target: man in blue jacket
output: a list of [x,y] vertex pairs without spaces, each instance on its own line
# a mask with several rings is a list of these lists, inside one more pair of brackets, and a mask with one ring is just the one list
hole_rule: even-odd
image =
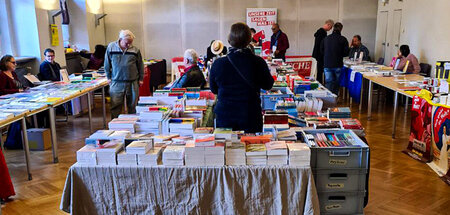
[[121,30],[119,34],[119,39],[116,41],[109,44],[106,52],[104,66],[106,75],[109,80],[111,80],[110,86],[111,106],[111,116],[113,119],[118,117],[122,110],[122,107],[124,103],[124,98],[126,95],[128,113],[132,114],[136,112],[136,107],[139,96],[139,87],[143,82],[143,76],[144,66],[142,57],[139,49],[132,45],[135,36],[130,30]]
[[333,33],[325,38],[322,42],[321,47],[321,52],[324,56],[324,66],[325,82],[325,86],[332,92],[338,96],[339,90],[339,85],[341,70],[343,66],[343,58],[348,56],[349,50],[349,45],[348,41],[341,33],[343,26],[340,22],[334,23]]

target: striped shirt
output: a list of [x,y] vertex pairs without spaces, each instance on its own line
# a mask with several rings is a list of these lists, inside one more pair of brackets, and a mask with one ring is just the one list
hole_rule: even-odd
[[144,66],[142,57],[140,51],[137,47],[133,46],[123,51],[119,45],[119,41],[115,41],[110,43],[107,48],[105,56],[104,66],[107,78],[113,81],[130,81],[143,80],[143,76]]

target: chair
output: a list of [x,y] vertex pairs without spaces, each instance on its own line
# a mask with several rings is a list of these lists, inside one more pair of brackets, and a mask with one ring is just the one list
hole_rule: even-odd
[[419,74],[426,77],[430,77],[431,69],[431,65],[426,63],[421,63],[419,64],[420,68],[420,72]]
[[384,58],[380,57],[377,62],[378,65],[383,65],[384,63]]

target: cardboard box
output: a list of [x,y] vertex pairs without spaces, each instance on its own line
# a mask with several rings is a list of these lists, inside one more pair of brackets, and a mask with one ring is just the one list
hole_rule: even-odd
[[37,151],[43,151],[50,148],[51,146],[51,138],[50,129],[38,128],[30,128],[32,129],[27,129],[28,141],[29,146],[30,150]]

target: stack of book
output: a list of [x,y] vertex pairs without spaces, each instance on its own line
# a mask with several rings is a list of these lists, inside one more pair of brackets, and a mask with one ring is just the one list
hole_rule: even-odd
[[153,147],[153,148],[149,150],[146,154],[139,154],[137,155],[138,165],[147,166],[158,166],[161,161],[161,155],[164,149],[161,147]]
[[363,126],[362,125],[358,119],[354,119],[349,118],[345,119],[340,119],[341,124],[344,129],[361,130],[363,130]]
[[105,143],[98,147],[97,147],[96,151],[97,163],[99,165],[117,165],[116,154],[122,150],[124,145],[122,141],[115,140],[111,140],[111,141]]
[[117,165],[122,166],[136,166],[137,164],[137,155],[135,154],[131,154],[125,151],[121,151],[121,152],[117,154]]
[[162,161],[164,165],[173,166],[183,166],[184,164],[184,160],[185,146],[179,145],[168,145],[163,152],[162,157]]
[[186,144],[185,151],[185,165],[188,166],[202,166],[206,165],[205,160],[205,148],[207,147],[196,147],[194,143],[192,142],[190,142]]
[[233,132],[231,128],[216,128],[214,131],[215,138],[218,139],[227,139],[229,140],[233,138]]
[[143,111],[139,112],[139,120],[142,121],[146,122],[149,121],[162,121],[166,116],[170,114],[169,108],[165,106],[156,106],[152,107],[145,108],[147,109],[145,110],[141,110]]
[[296,131],[292,129],[288,129],[290,130],[286,130],[277,132],[277,136],[278,140],[285,141],[296,141],[297,139]]
[[328,112],[327,114],[329,119],[334,118],[351,118],[351,111],[349,107],[337,107],[335,108],[328,108]]
[[319,121],[311,123],[313,126],[312,127],[316,129],[332,129],[334,128],[339,129],[341,128],[341,124],[337,121]]
[[267,163],[267,157],[265,144],[246,144],[246,161],[247,165],[266,165]]
[[291,143],[287,144],[289,152],[289,165],[292,166],[309,166],[310,164],[310,158],[311,154],[310,149],[307,144],[301,143]]
[[265,144],[267,152],[267,164],[270,165],[287,165],[288,163],[288,152],[287,147],[285,141],[272,141]]
[[195,139],[195,146],[198,147],[211,147],[215,146],[215,135],[213,134],[204,134],[206,135],[197,136]]
[[196,136],[199,136],[207,134],[212,134],[214,132],[214,128],[212,127],[197,127],[194,132],[194,138],[196,138]]
[[112,140],[119,140],[123,142],[125,139],[130,137],[131,136],[131,132],[129,131],[115,131],[107,137]]
[[77,151],[77,163],[87,165],[97,165],[96,150],[97,148],[94,146],[96,145],[86,145]]
[[108,123],[108,126],[110,130],[118,131],[122,130],[129,131],[132,133],[135,133],[135,126],[137,119],[133,118],[117,118],[115,119],[114,119]]
[[138,140],[140,141],[135,141],[131,142],[127,147],[126,145],[126,152],[129,154],[146,154],[153,146],[153,141],[151,140]]
[[135,129],[136,133],[148,133],[159,134],[160,132],[161,121],[137,121],[135,125]]
[[194,118],[171,118],[169,121],[169,132],[172,133],[180,134],[182,136],[193,136],[196,125],[196,122]]
[[172,139],[181,136],[178,134],[169,134],[167,135],[157,135],[153,137],[154,143],[158,142],[171,141]]
[[220,142],[218,142],[212,147],[204,147],[205,149],[205,164],[209,166],[221,166],[225,165],[225,144]]
[[246,156],[245,145],[241,143],[233,143],[231,144],[226,146],[225,156],[226,158],[226,165],[246,165]]
[[121,114],[117,117],[120,119],[126,119],[133,120],[137,120],[139,119],[139,115],[135,114]]
[[178,136],[180,137],[176,137],[172,138],[172,144],[179,145],[185,145],[188,141],[192,140],[192,137],[190,136]]
[[269,134],[259,135],[249,134],[245,134],[245,135],[241,137],[241,142],[245,143],[246,144],[264,144],[271,141],[273,137],[273,135]]

